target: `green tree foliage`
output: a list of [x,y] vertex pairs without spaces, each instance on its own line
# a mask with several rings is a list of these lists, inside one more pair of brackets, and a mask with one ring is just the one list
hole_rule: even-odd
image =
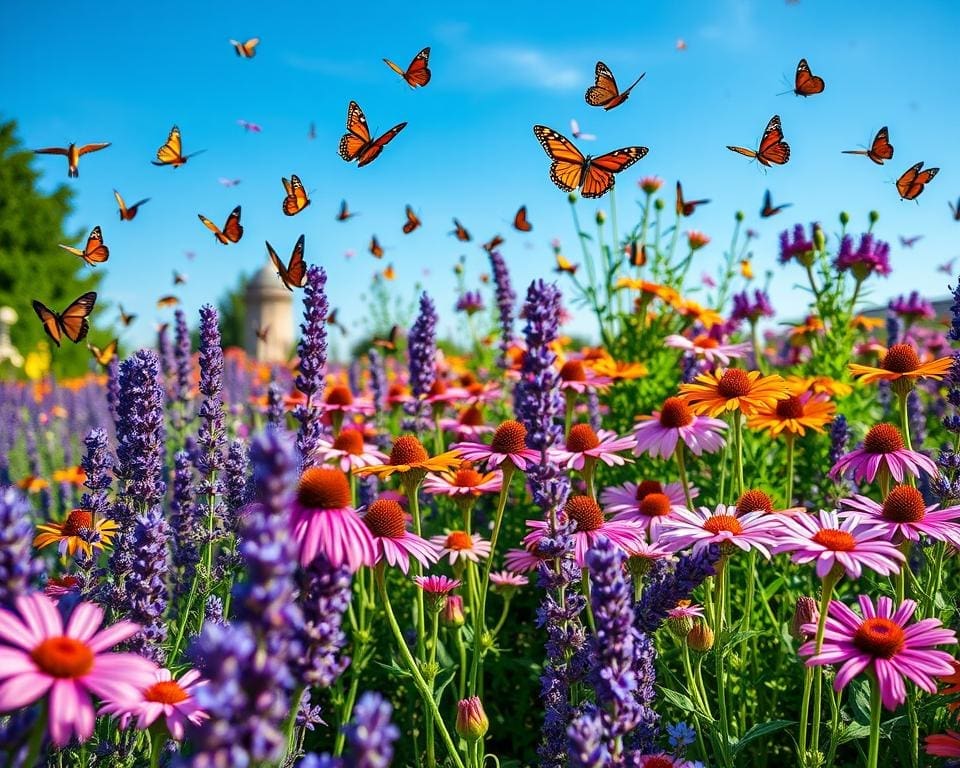
[[[58,247],[58,243],[84,245],[88,231],[68,234],[65,229],[66,220],[71,211],[72,190],[62,184],[51,194],[45,194],[37,187],[38,173],[32,168],[34,154],[22,147],[14,121],[0,123],[0,306],[11,306],[20,317],[11,330],[11,341],[25,356],[43,341],[49,342],[52,353],[52,372],[58,376],[78,375],[89,369],[91,358],[84,341],[76,345],[65,339],[59,351],[48,339],[32,307],[32,300],[37,299],[58,313],[85,291],[96,290],[103,274],[86,266],[83,261]],[[109,333],[95,329],[92,321],[88,341],[101,345],[109,341]],[[101,296],[91,321],[102,311],[103,300]]]

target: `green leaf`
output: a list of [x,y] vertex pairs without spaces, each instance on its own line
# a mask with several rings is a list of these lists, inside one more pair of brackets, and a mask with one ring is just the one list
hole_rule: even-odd
[[838,738],[838,745],[846,742],[866,738],[870,735],[870,726],[859,723],[852,723],[842,730]]
[[667,700],[676,707],[687,712],[699,714],[704,721],[713,722],[710,718],[702,714],[687,695],[667,688],[661,688],[662,693]]
[[864,725],[869,725],[871,704],[870,699],[870,682],[864,677],[858,677],[852,681],[848,687],[849,695],[849,705],[855,722]]
[[791,726],[795,725],[797,721],[787,720],[773,720],[762,723],[754,724],[733,746],[733,754],[735,755],[746,745],[758,739],[777,732]]

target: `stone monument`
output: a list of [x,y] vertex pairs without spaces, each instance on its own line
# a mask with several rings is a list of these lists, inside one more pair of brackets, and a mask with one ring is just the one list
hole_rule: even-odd
[[248,281],[245,291],[246,311],[244,326],[244,344],[246,353],[259,362],[286,362],[290,357],[294,347],[293,308],[293,293],[286,289],[278,277],[272,264],[268,262]]

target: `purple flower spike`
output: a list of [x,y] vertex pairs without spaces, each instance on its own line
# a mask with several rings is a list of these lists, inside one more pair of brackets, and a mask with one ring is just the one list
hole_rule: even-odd
[[491,269],[495,288],[495,294],[501,331],[500,348],[501,353],[497,363],[502,367],[506,365],[508,351],[513,342],[513,330],[514,322],[513,313],[516,300],[516,294],[512,288],[506,263],[502,255],[497,251],[491,251],[490,256]]
[[42,561],[33,558],[32,540],[34,531],[31,522],[31,506],[17,490],[8,487],[0,490],[0,607],[8,608],[12,607],[14,599],[27,593],[31,584],[42,571]]
[[298,390],[307,397],[306,403],[297,407],[294,414],[300,424],[297,439],[297,447],[301,456],[305,458],[315,455],[321,431],[321,412],[319,406],[324,389],[327,358],[327,318],[329,306],[325,290],[327,275],[323,268],[313,266],[308,269],[304,294],[304,318],[301,324],[301,338],[298,346],[299,370],[295,383]]
[[858,248],[853,249],[853,239],[849,234],[843,237],[835,262],[835,267],[841,271],[851,271],[857,281],[862,281],[874,273],[885,277],[892,271],[889,260],[890,247],[888,243],[874,239],[872,233],[866,233],[861,236]]
[[438,317],[434,303],[427,294],[422,293],[419,303],[420,308],[419,313],[409,333],[408,344],[409,365],[411,390],[414,397],[419,401],[429,393],[434,384],[436,376],[436,328]]

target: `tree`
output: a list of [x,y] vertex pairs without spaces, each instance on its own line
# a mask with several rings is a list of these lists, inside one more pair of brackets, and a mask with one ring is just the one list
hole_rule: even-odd
[[[87,267],[82,260],[59,248],[58,244],[86,243],[87,232],[66,234],[65,222],[72,209],[72,190],[62,184],[51,194],[45,194],[37,188],[38,173],[32,167],[34,155],[20,145],[15,121],[0,123],[0,306],[11,306],[20,318],[11,329],[11,341],[25,356],[45,340],[52,349],[52,371],[59,376],[78,375],[89,369],[91,358],[84,341],[76,345],[65,338],[59,351],[44,333],[43,328],[32,307],[32,300],[37,299],[58,313],[83,292],[97,289],[103,273]],[[101,295],[92,317],[88,342],[102,345],[110,339],[109,332],[95,329],[93,321],[105,303]]]

